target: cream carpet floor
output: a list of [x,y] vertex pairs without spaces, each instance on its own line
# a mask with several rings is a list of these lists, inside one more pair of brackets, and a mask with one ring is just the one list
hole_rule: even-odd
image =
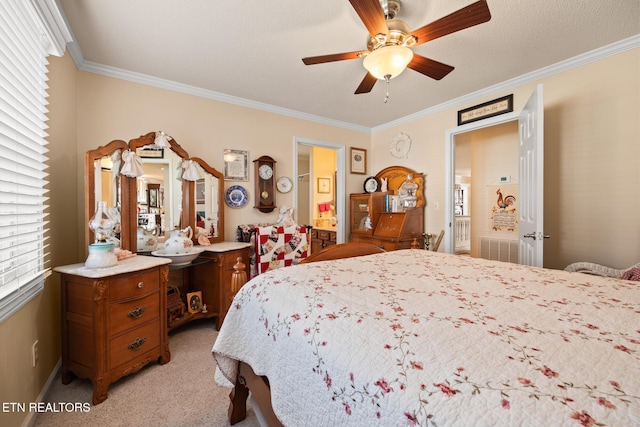
[[[153,362],[137,373],[121,379],[109,387],[107,400],[98,405],[91,405],[89,412],[65,413],[39,413],[33,425],[38,427],[61,426],[67,427],[82,426],[134,426],[175,427],[208,426],[212,427],[229,426],[227,415],[230,389],[218,387],[214,380],[215,363],[211,351],[217,332],[211,320],[200,320],[186,325],[172,332],[169,337],[171,356],[171,361],[163,366]],[[46,397],[47,402],[91,403],[93,388],[89,380],[75,379],[68,385],[62,385],[59,373]],[[257,419],[249,404],[247,418],[236,427],[259,427]]]

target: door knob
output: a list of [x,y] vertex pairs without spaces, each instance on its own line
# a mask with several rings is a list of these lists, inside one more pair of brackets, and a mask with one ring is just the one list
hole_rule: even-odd
[[[523,235],[523,238],[531,238],[535,240],[538,238],[536,238],[536,234],[537,233],[534,232],[530,233]],[[546,239],[550,238],[550,235],[544,235],[540,234],[540,238],[542,239],[542,238]]]

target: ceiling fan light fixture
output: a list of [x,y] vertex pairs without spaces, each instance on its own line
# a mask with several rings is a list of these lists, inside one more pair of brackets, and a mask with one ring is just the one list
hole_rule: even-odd
[[387,45],[379,48],[369,53],[364,59],[363,64],[366,70],[372,75],[378,79],[383,80],[389,76],[388,78],[394,78],[404,71],[413,58],[413,51],[407,47],[395,45]]

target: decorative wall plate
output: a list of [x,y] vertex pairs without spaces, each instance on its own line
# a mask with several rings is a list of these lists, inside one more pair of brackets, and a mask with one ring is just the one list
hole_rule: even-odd
[[288,177],[284,176],[279,178],[276,184],[277,190],[282,193],[288,193],[292,188],[292,182]]
[[247,192],[245,188],[239,185],[231,185],[227,190],[225,194],[225,201],[228,206],[234,208],[242,208],[247,204],[248,200],[248,196]]
[[390,144],[389,149],[391,155],[396,158],[408,158],[408,154],[410,150],[411,146],[411,138],[407,135],[401,132],[399,135],[394,138]]
[[364,182],[364,191],[367,193],[372,193],[377,191],[379,186],[378,180],[373,176],[369,176]]

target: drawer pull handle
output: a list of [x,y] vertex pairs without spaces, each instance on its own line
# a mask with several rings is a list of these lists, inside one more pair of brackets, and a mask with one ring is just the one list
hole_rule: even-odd
[[128,345],[128,348],[131,350],[136,350],[138,349],[145,343],[146,339],[147,338],[136,338],[132,343]]
[[144,284],[142,281],[138,283],[137,286],[139,288],[143,288]]
[[136,306],[133,310],[128,313],[128,317],[132,318],[133,319],[138,318],[145,312],[146,308],[144,307],[138,307]]

